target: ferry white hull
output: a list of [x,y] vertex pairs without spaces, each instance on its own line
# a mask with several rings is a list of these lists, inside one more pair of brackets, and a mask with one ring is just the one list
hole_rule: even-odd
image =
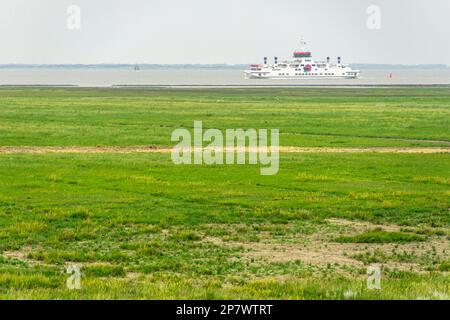
[[244,71],[244,77],[248,79],[262,79],[285,80],[306,80],[339,79],[354,79],[358,78],[359,74],[359,71],[357,74],[353,75],[345,75],[317,76],[313,76],[307,75],[309,76],[301,75],[302,76],[296,75],[279,76],[265,75],[261,75],[246,71],[245,73]]
[[[254,64],[250,66],[250,69],[245,71],[244,74],[247,79],[262,79],[285,80],[309,80],[332,79],[356,79],[360,74],[360,70],[354,70],[347,64],[343,64],[340,57],[337,58],[337,63],[331,63],[329,56],[326,61],[315,61],[312,57],[311,52],[305,51],[303,46],[301,51],[294,52],[293,59],[283,61],[279,63],[277,58],[275,57],[274,64],[267,64],[267,58],[264,58],[264,64]],[[306,44],[302,41],[302,45]]]

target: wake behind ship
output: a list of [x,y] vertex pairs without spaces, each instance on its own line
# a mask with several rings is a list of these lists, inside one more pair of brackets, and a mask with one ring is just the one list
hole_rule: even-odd
[[337,63],[332,63],[329,56],[326,61],[315,61],[312,56],[311,52],[306,50],[306,44],[303,40],[302,43],[301,50],[294,52],[292,60],[286,60],[279,63],[276,56],[274,60],[274,64],[268,64],[266,57],[263,64],[252,64],[249,69],[244,72],[245,77],[249,79],[333,79],[340,78],[345,79],[353,79],[358,77],[360,73],[360,70],[354,70],[347,64],[343,64],[340,57],[337,58]]

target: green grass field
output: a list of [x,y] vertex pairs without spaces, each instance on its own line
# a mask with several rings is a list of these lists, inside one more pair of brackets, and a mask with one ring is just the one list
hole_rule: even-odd
[[[172,146],[170,135],[178,127],[192,128],[194,120],[202,120],[205,128],[280,128],[282,146],[345,148],[349,147],[450,148],[450,90],[445,88],[323,89],[72,89],[0,88],[0,147],[17,147],[13,153],[0,153],[0,299],[7,299],[331,299],[450,299],[450,152],[426,154],[388,153],[281,153],[279,174],[272,176],[261,176],[256,165],[173,165],[169,153],[20,153],[20,147],[69,146]],[[82,274],[80,291],[66,288],[66,267],[79,264]],[[366,268],[375,264],[382,267],[381,290],[368,290]]]

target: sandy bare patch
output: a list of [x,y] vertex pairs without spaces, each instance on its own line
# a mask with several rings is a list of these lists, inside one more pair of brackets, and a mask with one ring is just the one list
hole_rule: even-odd
[[34,260],[29,258],[29,254],[33,251],[33,248],[28,246],[21,249],[22,250],[8,251],[4,251],[1,255],[6,258],[8,259],[17,260],[25,263],[29,265],[48,265],[41,261]]
[[334,218],[333,218],[325,220],[331,224],[336,225],[348,227],[356,233],[357,233],[369,230],[377,229],[381,229],[385,231],[393,232],[400,231],[402,227],[392,224],[374,224],[369,222],[361,221],[353,221],[344,219]]
[[4,251],[2,255],[7,258],[15,259],[25,261],[27,261],[28,252],[22,251]]
[[[248,261],[260,261],[268,263],[285,263],[298,260],[308,265],[325,266],[330,264],[335,265],[355,267],[364,267],[364,263],[355,257],[359,255],[375,254],[381,251],[387,260],[380,264],[392,270],[398,270],[420,272],[426,271],[426,260],[428,256],[443,260],[448,259],[450,251],[450,240],[445,236],[435,236],[424,242],[396,243],[334,243],[335,238],[345,233],[351,235],[378,228],[387,231],[400,231],[402,227],[391,224],[374,224],[369,222],[340,219],[328,219],[326,225],[311,234],[294,234],[289,231],[279,237],[263,237],[260,242],[240,241],[225,241],[218,237],[207,236],[203,240],[218,245],[244,248],[241,258]],[[406,254],[414,257],[409,261],[401,258]],[[221,229],[234,228],[225,225]],[[291,228],[287,224],[285,228]]]
[[311,243],[303,245],[262,243],[242,244],[248,251],[242,255],[245,258],[262,258],[270,262],[283,263],[299,260],[306,264],[321,265],[333,264],[357,266],[363,266],[362,262],[356,260],[346,256],[344,253],[352,249],[352,244],[326,244],[322,243]]
[[[342,266],[363,267],[364,263],[356,258],[357,255],[375,254],[377,251],[386,254],[387,260],[379,264],[390,269],[407,271],[422,272],[426,271],[419,261],[420,257],[431,252],[435,252],[436,257],[444,258],[448,257],[448,253],[450,249],[450,244],[448,240],[437,241],[435,240],[419,245],[415,243],[401,244],[369,244],[337,243],[318,241],[313,240],[304,245],[294,244],[252,243],[241,243],[239,244],[248,250],[241,257],[248,259],[262,259],[268,262],[273,262],[284,263],[299,260],[306,264],[324,266],[331,264],[336,264]],[[404,253],[417,255],[416,261],[398,261],[395,255],[404,254]]]
[[129,279],[136,279],[143,275],[142,273],[134,272],[127,272],[126,274],[126,278]]
[[359,148],[310,148],[288,147],[281,147],[279,152],[292,153],[404,153],[411,154],[415,153],[422,154],[445,153],[450,153],[450,148],[419,147],[381,147]]
[[[93,153],[116,153],[120,154],[133,153],[169,153],[173,150],[171,147],[157,146],[111,146],[89,147],[72,146],[68,147],[58,146],[49,146],[45,147],[31,146],[4,146],[0,148],[0,154],[20,154],[24,153],[31,154],[54,153],[84,153],[88,154]],[[393,153],[424,154],[450,153],[450,148],[436,147],[382,147],[360,148],[344,148],[312,147],[306,148],[298,147],[287,146],[278,148],[279,152],[284,153]],[[270,152],[276,150],[275,148],[239,148],[215,148],[214,152],[255,152],[266,151]],[[193,149],[192,152],[197,152],[201,149]],[[205,147],[203,150],[212,150]],[[191,150],[184,150],[183,151],[188,152]]]
[[31,154],[54,153],[120,153],[153,153],[157,152],[160,153],[171,152],[170,148],[159,147],[153,146],[141,146],[119,147],[114,147],[110,146],[106,147],[77,147],[79,146],[67,147],[52,146],[46,147],[31,147],[26,146],[22,147],[0,147],[0,153],[8,154],[27,153]]

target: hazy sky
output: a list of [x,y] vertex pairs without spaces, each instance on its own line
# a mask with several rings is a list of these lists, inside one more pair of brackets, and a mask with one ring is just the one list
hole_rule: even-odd
[[[342,56],[345,62],[356,63],[396,63],[413,64],[444,63],[450,66],[450,0],[125,0],[1,0],[0,5],[0,64],[11,63],[34,63],[38,64],[65,63],[242,63],[260,62],[263,56],[288,58],[298,46],[302,35],[317,58]],[[67,9],[72,4],[81,8],[81,30],[70,30],[67,26]],[[368,29],[367,22],[369,15],[366,10],[372,4],[380,7],[381,29]]]

